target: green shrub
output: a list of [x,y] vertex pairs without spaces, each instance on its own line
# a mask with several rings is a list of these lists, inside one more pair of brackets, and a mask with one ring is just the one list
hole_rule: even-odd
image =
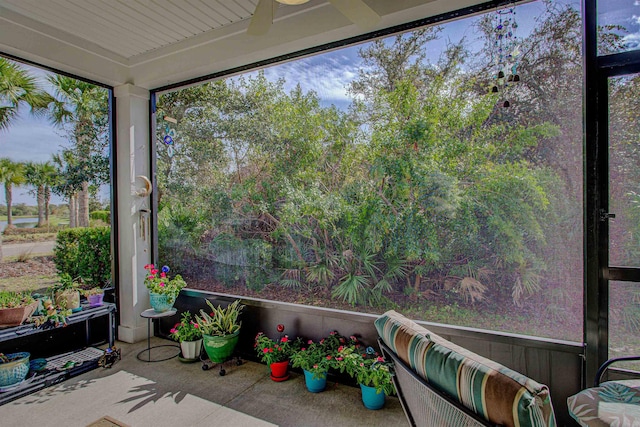
[[90,219],[95,220],[99,220],[105,223],[106,224],[110,224],[110,211],[94,211],[90,213]]
[[58,233],[55,248],[54,246],[55,263],[59,274],[69,274],[73,279],[78,278],[88,285],[102,287],[111,283],[111,272],[110,227],[98,227],[94,228],[76,228],[63,230]]

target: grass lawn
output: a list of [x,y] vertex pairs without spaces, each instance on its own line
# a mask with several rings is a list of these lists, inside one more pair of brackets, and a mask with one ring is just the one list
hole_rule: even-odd
[[44,293],[47,289],[56,284],[58,280],[58,276],[55,274],[53,275],[43,275],[27,276],[4,278],[0,278],[0,290],[6,290],[20,292],[26,291],[33,292]]

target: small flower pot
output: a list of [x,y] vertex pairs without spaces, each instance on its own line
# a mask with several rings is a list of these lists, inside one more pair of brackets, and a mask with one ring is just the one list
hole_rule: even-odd
[[96,294],[88,295],[87,298],[90,307],[95,307],[102,306],[103,304],[104,293],[100,293],[102,294]]
[[195,341],[184,341],[180,342],[181,352],[184,359],[192,360],[199,359],[202,348],[203,342],[204,340],[200,339]]
[[279,382],[287,380],[289,377],[288,370],[289,364],[289,360],[277,362],[270,364],[271,374],[271,379],[274,381]]
[[384,406],[385,402],[385,394],[383,390],[378,393],[375,387],[366,386],[360,383],[362,394],[362,399],[364,406],[368,409],[372,410],[376,410],[380,409]]
[[80,301],[80,295],[79,291],[75,290],[66,290],[55,293],[55,304],[60,307],[71,310],[72,312],[76,312],[81,310]]
[[311,371],[303,370],[305,378],[305,383],[307,388],[309,392],[316,393],[321,392],[325,390],[327,381],[326,372],[317,374],[314,379],[314,375]]
[[160,294],[152,292],[150,292],[150,304],[154,311],[158,313],[162,313],[171,310],[173,307],[175,300],[168,295],[164,294]]

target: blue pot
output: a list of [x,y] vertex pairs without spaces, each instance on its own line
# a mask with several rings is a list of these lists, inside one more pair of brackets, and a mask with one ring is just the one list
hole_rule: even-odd
[[175,301],[175,299],[169,295],[150,292],[150,304],[152,308],[153,308],[155,312],[160,313],[168,311],[172,309]]
[[305,377],[305,381],[307,389],[311,392],[314,393],[322,392],[326,387],[326,383],[327,379],[326,376],[326,372],[319,374],[317,374],[315,379],[313,373],[303,369]]
[[372,410],[376,410],[380,409],[384,406],[385,402],[385,395],[384,390],[377,394],[376,388],[360,384],[361,389],[362,393],[362,400],[365,407]]

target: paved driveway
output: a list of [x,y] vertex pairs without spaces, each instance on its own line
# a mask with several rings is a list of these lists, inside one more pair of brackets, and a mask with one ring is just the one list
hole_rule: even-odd
[[27,253],[31,255],[43,255],[52,254],[55,243],[55,241],[46,241],[42,242],[37,242],[10,244],[2,243],[2,251],[4,257],[11,257],[16,256]]

